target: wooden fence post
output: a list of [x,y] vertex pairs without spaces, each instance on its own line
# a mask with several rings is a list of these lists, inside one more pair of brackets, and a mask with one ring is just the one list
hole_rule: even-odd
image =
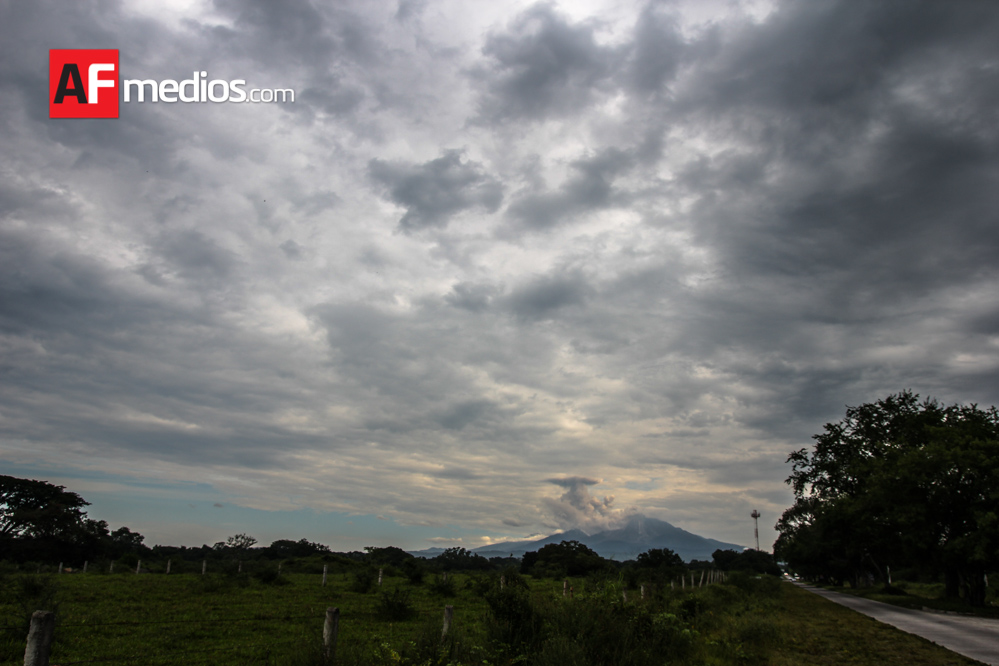
[[242,563],[240,559],[238,562],[238,569],[237,573],[242,573]]
[[167,563],[166,570],[166,574],[169,575],[171,570],[171,561],[169,558]]
[[703,587],[706,570],[702,570],[698,587]]
[[280,576],[282,573],[282,569],[283,563],[279,562],[278,569],[278,575]]
[[444,640],[450,628],[452,622],[453,614],[453,605],[446,605],[444,611],[443,629],[441,638]]
[[379,567],[378,574],[378,584],[379,588],[382,584],[383,578],[383,569]]
[[328,565],[324,563],[322,581],[322,586],[326,586],[327,582],[327,575]]
[[563,597],[566,597],[568,592],[568,581],[566,578],[563,582]]
[[83,573],[87,573],[88,563],[88,561],[85,561],[84,564],[83,569]]
[[109,570],[109,574],[113,574],[114,566],[114,562],[113,560],[110,564]]
[[506,583],[505,575],[501,575],[500,580],[500,588],[501,590],[505,589],[505,581]]
[[35,611],[31,617],[30,627],[24,657],[24,666],[48,666],[55,621],[55,614],[50,611]]
[[643,583],[640,587],[640,595],[642,600],[646,599],[645,598],[645,586]]
[[207,560],[203,560],[202,572],[202,575],[205,575],[206,571]]
[[141,564],[141,560],[138,560],[135,572],[135,573],[137,576],[140,572]]
[[59,565],[58,570],[58,574],[62,574],[63,572],[63,562],[60,562]]
[[336,645],[338,633],[339,616],[340,612],[338,607],[327,607],[323,632],[323,641],[325,657],[328,663],[331,663],[335,656]]

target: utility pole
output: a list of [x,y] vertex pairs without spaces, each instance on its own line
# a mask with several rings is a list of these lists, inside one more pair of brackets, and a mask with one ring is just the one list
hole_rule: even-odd
[[751,514],[751,516],[754,520],[754,533],[756,544],[756,550],[759,551],[760,549],[759,545],[758,524],[758,519],[761,515],[758,511],[754,509]]

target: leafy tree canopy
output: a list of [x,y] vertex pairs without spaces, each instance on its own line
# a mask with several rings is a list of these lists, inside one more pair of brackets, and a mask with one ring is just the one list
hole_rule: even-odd
[[657,569],[679,567],[684,565],[683,559],[676,553],[673,550],[666,548],[660,549],[651,549],[638,555],[636,559],[636,565],[643,568],[653,568]]
[[0,535],[16,538],[23,537],[55,537],[67,534],[83,527],[86,515],[83,507],[90,505],[82,497],[59,486],[43,481],[24,479],[0,475]]
[[608,562],[587,546],[575,540],[569,540],[554,544],[547,544],[537,551],[526,553],[522,560],[522,572],[537,575],[559,577],[567,575],[572,576],[582,576],[594,571],[602,570],[608,568]]
[[848,408],[842,421],[825,425],[812,449],[798,449],[787,458],[794,468],[787,481],[793,487],[795,502],[778,521],[777,555],[803,574],[835,580],[883,575],[885,566],[917,566],[946,573],[948,594],[956,595],[961,587],[971,604],[984,602],[984,573],[999,566],[999,412],[993,407],[983,410],[974,404],[946,406],[906,391],[872,403]]

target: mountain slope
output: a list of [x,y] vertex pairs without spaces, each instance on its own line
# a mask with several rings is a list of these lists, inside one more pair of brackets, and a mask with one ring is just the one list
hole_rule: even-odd
[[729,549],[741,552],[745,547],[700,536],[674,526],[665,521],[634,514],[622,527],[589,535],[577,529],[531,541],[506,542],[478,548],[471,551],[487,557],[508,556],[521,556],[528,551],[535,551],[548,544],[569,540],[575,540],[589,547],[603,557],[618,560],[633,559],[639,554],[653,548],[670,548],[686,561],[694,559],[709,560],[714,550]]

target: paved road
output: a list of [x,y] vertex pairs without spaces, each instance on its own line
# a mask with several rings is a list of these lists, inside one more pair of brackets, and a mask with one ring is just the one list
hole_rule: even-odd
[[839,593],[798,583],[800,587],[909,633],[920,636],[960,654],[992,666],[999,666],[999,619],[983,618],[914,610],[895,606],[847,594]]

